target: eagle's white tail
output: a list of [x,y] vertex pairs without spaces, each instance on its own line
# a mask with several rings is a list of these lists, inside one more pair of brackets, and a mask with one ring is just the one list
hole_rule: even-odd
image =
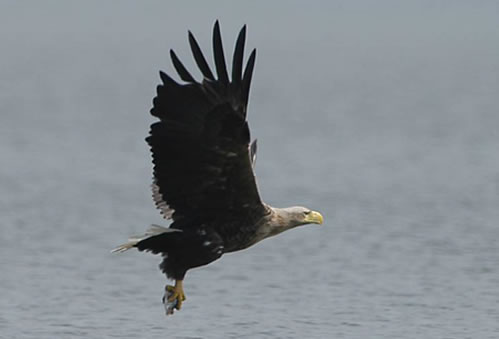
[[116,253],[116,252],[120,253],[125,251],[133,247],[138,243],[143,240],[161,234],[171,232],[181,232],[181,230],[171,228],[167,228],[156,224],[152,224],[150,228],[146,230],[146,234],[139,236],[133,236],[128,239],[128,242],[121,245],[111,250],[111,253]]

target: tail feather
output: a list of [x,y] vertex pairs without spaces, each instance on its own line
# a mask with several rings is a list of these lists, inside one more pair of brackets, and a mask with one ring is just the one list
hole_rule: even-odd
[[111,253],[119,253],[124,252],[136,246],[140,242],[144,240],[164,233],[175,232],[182,232],[178,229],[169,228],[154,224],[153,224],[146,230],[145,234],[138,236],[131,236],[127,242],[111,250]]

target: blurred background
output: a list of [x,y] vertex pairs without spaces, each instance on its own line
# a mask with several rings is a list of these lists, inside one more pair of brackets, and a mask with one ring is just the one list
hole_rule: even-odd
[[[498,338],[499,332],[499,4],[494,1],[362,1],[253,1],[249,2],[217,1],[0,1],[0,294],[0,337],[11,338],[402,338]],[[140,234],[152,223],[165,224],[151,201],[151,160],[144,138],[153,119],[149,114],[160,68],[175,77],[168,53],[171,47],[197,77],[187,40],[187,29],[193,31],[211,64],[211,33],[214,21],[219,18],[227,56],[232,54],[235,39],[242,24],[248,24],[247,50],[258,48],[248,114],[253,137],[259,140],[257,172],[262,198],[272,206],[304,205],[323,212],[325,225],[298,228],[188,273],[184,286],[188,297],[183,309],[167,320],[161,302],[165,278],[157,268],[161,258],[131,251],[119,256],[108,252],[132,234]]]

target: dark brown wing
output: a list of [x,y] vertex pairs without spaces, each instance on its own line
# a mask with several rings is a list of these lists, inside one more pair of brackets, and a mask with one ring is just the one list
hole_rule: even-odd
[[213,47],[217,78],[216,80],[193,35],[189,31],[189,42],[196,62],[204,77],[201,83],[196,82],[174,53],[170,53],[173,64],[184,84],[179,84],[163,72],[159,73],[164,84],[158,86],[151,114],[161,120],[151,126],[150,136],[146,139],[151,147],[154,166],[154,196],[157,206],[168,216],[168,212],[173,210],[173,218],[176,224],[181,225],[209,223],[213,221],[234,220],[239,216],[257,215],[258,217],[266,211],[258,193],[249,152],[250,133],[246,117],[246,109],[256,50],[251,53],[243,76],[242,68],[245,37],[245,27],[240,31],[234,52],[231,82],[228,77],[218,22],[216,21],[213,34]]

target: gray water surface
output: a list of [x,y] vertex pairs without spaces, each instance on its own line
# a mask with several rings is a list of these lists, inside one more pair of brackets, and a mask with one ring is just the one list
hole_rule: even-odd
[[[421,1],[410,5],[399,2],[259,2],[244,4],[220,2],[31,2],[0,2],[0,184],[0,338],[499,338],[499,46],[498,5],[493,1],[440,3]],[[258,180],[263,199],[274,206],[305,205],[324,213],[325,225],[303,227],[275,237],[242,252],[226,255],[218,262],[189,272],[184,285],[188,298],[181,311],[166,319],[161,301],[165,279],[157,268],[161,258],[133,251],[113,256],[108,251],[132,234],[140,234],[152,223],[164,224],[150,198],[151,161],[144,138],[153,119],[148,115],[160,69],[172,73],[167,51],[172,47],[192,70],[186,31],[191,29],[211,60],[210,43],[211,26],[218,17],[228,52],[242,24],[248,24],[248,48],[259,48],[248,114],[253,136],[259,139]]]

